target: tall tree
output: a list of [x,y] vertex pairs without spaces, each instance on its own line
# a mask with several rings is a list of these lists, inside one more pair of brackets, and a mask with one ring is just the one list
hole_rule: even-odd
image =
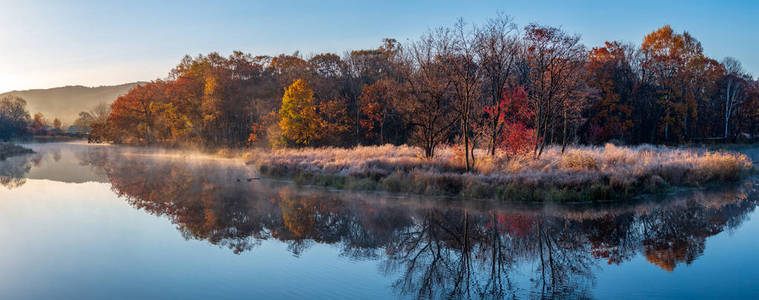
[[[697,64],[698,60],[703,59],[703,50],[701,44],[687,32],[677,34],[668,24],[647,35],[646,35],[640,48],[645,57],[642,67],[655,85],[658,93],[658,133],[662,134],[665,141],[670,142],[678,142],[689,137],[687,130],[689,118],[692,123],[696,113],[695,109],[697,102],[688,85],[693,84],[692,78],[694,73],[688,68]],[[652,132],[653,137],[656,132]]]
[[314,140],[318,138],[318,134],[321,124],[321,120],[317,114],[313,96],[313,90],[301,79],[297,79],[286,89],[282,101],[282,106],[279,112],[280,119],[279,125],[286,143],[298,146],[306,146],[311,144]]
[[600,128],[600,135],[597,141],[604,141],[614,138],[622,140],[628,137],[630,130],[633,126],[631,101],[632,91],[636,79],[629,61],[630,48],[619,42],[606,42],[603,47],[594,48],[590,51],[587,66],[587,80],[590,87],[594,89],[597,95],[597,100],[593,101],[590,108],[590,128]]
[[19,97],[6,96],[0,99],[0,140],[8,140],[23,135],[27,124],[30,120],[29,112],[26,109],[26,101]]
[[401,95],[397,98],[409,100],[395,104],[402,112],[407,123],[414,128],[412,142],[424,150],[425,157],[432,158],[438,145],[447,140],[453,127],[458,121],[454,104],[450,96],[452,87],[449,79],[446,75],[444,63],[440,58],[447,52],[442,41],[450,36],[450,30],[442,27],[425,34],[418,40],[407,47],[403,47],[403,61],[401,69],[405,80],[405,86]]
[[58,118],[54,118],[53,122],[53,126],[56,130],[61,131],[63,125],[60,119]]
[[520,57],[520,47],[519,32],[511,17],[500,14],[495,18],[491,19],[482,27],[477,30],[477,52],[481,59],[481,66],[484,79],[485,99],[489,98],[488,105],[495,109],[485,116],[484,124],[486,131],[485,135],[489,143],[488,148],[490,155],[495,155],[496,148],[499,143],[498,139],[502,135],[504,122],[500,122],[503,112],[499,104],[504,91],[515,85],[513,77],[517,69],[517,64]]
[[107,121],[118,129],[118,133],[113,137],[113,141],[118,142],[124,141],[142,144],[152,144],[156,142],[155,120],[154,116],[156,104],[164,100],[163,93],[160,81],[139,85],[131,90],[125,95],[118,98],[111,106],[112,112]]
[[731,57],[727,57],[722,62],[726,72],[724,87],[724,138],[728,139],[730,118],[732,117],[735,112],[737,107],[740,106],[743,100],[743,91],[745,84],[745,79],[744,71],[740,62],[736,59]]
[[477,51],[478,47],[476,36],[473,31],[475,29],[469,29],[461,18],[451,30],[445,30],[443,35],[436,41],[441,52],[443,66],[451,86],[460,120],[460,132],[465,151],[465,167],[468,172],[472,169],[474,161],[474,150],[476,146],[472,124],[473,114],[475,113],[474,106],[480,95],[481,79],[480,56]]
[[534,157],[540,157],[546,144],[552,141],[557,119],[563,116],[563,135],[562,144],[566,145],[566,140],[569,112],[572,100],[578,100],[583,89],[583,67],[586,55],[584,46],[579,42],[580,38],[578,35],[570,35],[558,28],[535,24],[531,24],[525,27],[525,48],[529,71],[528,77],[530,82],[528,92],[535,113],[534,126],[537,141],[534,151]]
[[362,115],[361,126],[364,130],[367,140],[372,140],[381,145],[387,143],[385,126],[395,117],[393,116],[397,114],[393,106],[398,87],[397,83],[389,79],[383,79],[363,88],[360,100],[361,110]]
[[363,88],[372,84],[379,80],[389,78],[397,77],[398,73],[395,67],[395,61],[399,49],[397,42],[393,39],[384,39],[382,45],[376,49],[360,50],[355,50],[350,52],[345,59],[349,70],[349,74],[345,90],[345,97],[349,100],[351,113],[354,117],[354,130],[356,143],[361,143],[361,114],[360,99]]

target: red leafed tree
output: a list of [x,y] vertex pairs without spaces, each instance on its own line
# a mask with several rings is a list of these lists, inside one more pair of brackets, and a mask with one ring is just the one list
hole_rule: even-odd
[[156,81],[136,86],[125,95],[118,98],[111,106],[112,112],[108,119],[109,123],[119,130],[112,139],[120,141],[124,138],[132,138],[137,139],[133,142],[140,144],[150,144],[156,142],[155,121],[155,103],[159,103],[164,98],[162,94],[164,84],[160,81]]
[[388,80],[379,80],[373,84],[364,86],[359,101],[361,114],[365,117],[360,120],[361,127],[365,132],[365,136],[367,140],[379,141],[380,146],[385,143],[384,134],[385,122],[390,111],[392,83]]
[[495,130],[497,131],[495,144],[509,155],[514,155],[528,152],[535,142],[534,132],[527,125],[534,115],[533,111],[528,101],[526,90],[519,85],[511,89],[505,88],[502,93],[502,96],[497,105],[484,106],[484,111],[487,116],[491,118],[497,118],[496,122],[486,122],[496,127]]
[[498,232],[508,234],[514,237],[525,238],[531,234],[535,227],[536,220],[535,217],[526,215],[512,214],[502,211],[496,211],[493,216],[495,223],[492,222],[486,225],[486,228],[491,229],[495,225],[495,227]]

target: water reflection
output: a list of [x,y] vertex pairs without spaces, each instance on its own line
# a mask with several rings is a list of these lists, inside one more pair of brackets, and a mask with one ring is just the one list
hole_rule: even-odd
[[38,154],[32,154],[30,155],[16,156],[8,158],[4,160],[0,160],[0,185],[4,186],[10,189],[19,187],[25,184],[28,174],[33,166],[38,166],[41,160],[42,156]]
[[[75,153],[80,165],[100,170],[111,184],[113,190],[135,207],[171,220],[185,238],[203,240],[238,253],[252,251],[264,240],[273,239],[284,243],[293,255],[298,256],[316,243],[333,245],[343,256],[356,260],[376,260],[397,294],[417,298],[495,298],[527,294],[538,297],[590,297],[596,271],[603,264],[619,264],[640,255],[666,272],[691,263],[704,253],[706,239],[723,231],[738,228],[757,204],[752,182],[748,181],[734,186],[717,190],[684,192],[664,200],[641,201],[637,203],[575,206],[459,202],[443,199],[418,199],[375,194],[340,192],[300,188],[282,182],[251,180],[250,170],[238,163],[147,156],[105,147]],[[10,186],[17,185],[35,159],[27,157],[28,161],[11,168],[2,168],[3,172],[16,174]]]
[[14,156],[0,162],[0,185],[10,189],[16,188],[24,185],[27,179],[43,179],[71,183],[96,182],[109,182],[102,167],[106,163],[97,159],[106,159],[106,154],[118,150],[106,148],[95,148],[84,145],[51,143],[43,144],[28,144],[24,146],[34,149],[36,153],[19,156]]
[[459,202],[443,199],[420,199],[374,194],[329,191],[296,187],[283,182],[250,180],[255,175],[237,161],[186,160],[172,156],[153,156],[147,151],[108,147],[80,147],[75,150],[42,146],[35,148],[40,154],[8,158],[0,163],[0,184],[11,190],[25,184],[26,178],[53,179],[66,182],[99,181],[110,183],[112,190],[134,207],[170,219],[185,238],[199,240],[230,249],[233,253],[254,252],[263,240],[275,240],[285,244],[292,255],[299,256],[315,244],[329,244],[349,259],[376,261],[398,295],[417,298],[499,298],[513,295],[590,297],[597,271],[605,264],[617,265],[639,256],[666,272],[696,261],[706,251],[706,239],[722,232],[737,229],[757,205],[753,182],[749,181],[730,187],[713,190],[684,192],[668,198],[635,203],[573,206],[520,204],[516,203]]

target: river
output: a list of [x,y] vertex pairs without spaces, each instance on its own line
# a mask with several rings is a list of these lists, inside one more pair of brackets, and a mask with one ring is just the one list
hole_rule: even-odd
[[261,178],[241,161],[175,151],[72,143],[26,144],[38,154],[10,158],[0,163],[0,299],[81,299],[88,298],[133,299],[157,298],[206,299],[274,298],[331,299],[442,298],[759,298],[759,218],[755,209],[759,200],[755,177],[719,188],[689,190],[622,203],[573,204],[537,203],[498,203],[334,190],[297,186],[288,182]]

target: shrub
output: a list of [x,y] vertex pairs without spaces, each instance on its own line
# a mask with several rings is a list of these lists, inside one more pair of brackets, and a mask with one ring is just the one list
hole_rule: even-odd
[[572,150],[563,155],[562,166],[564,168],[578,170],[598,170],[598,161],[593,157],[587,153]]

